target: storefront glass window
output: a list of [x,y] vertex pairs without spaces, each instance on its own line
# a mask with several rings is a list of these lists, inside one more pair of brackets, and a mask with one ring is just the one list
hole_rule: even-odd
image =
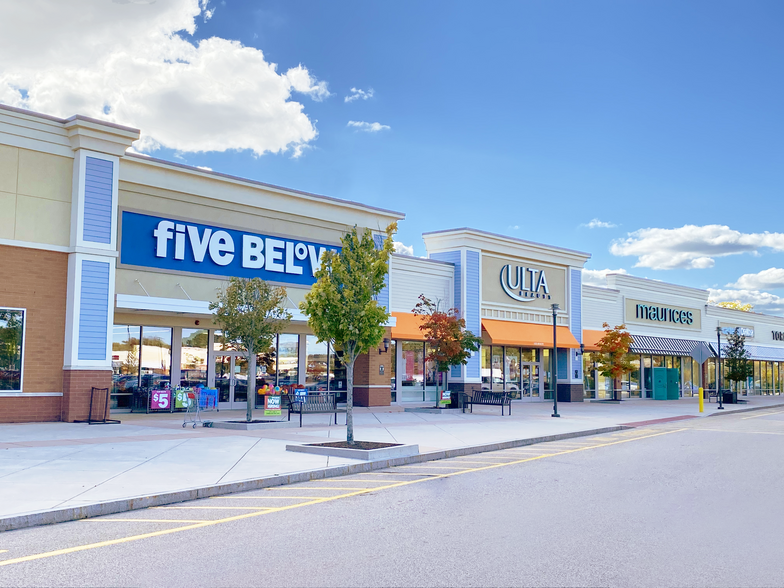
[[538,362],[537,353],[537,349],[521,349],[521,362]]
[[[436,363],[431,361],[426,361],[426,386],[436,386],[439,377],[438,370]],[[425,343],[425,357],[427,357],[432,351],[431,347]]]
[[406,401],[411,401],[424,399],[424,345],[422,342],[410,341],[402,341],[401,364],[401,400]]
[[594,354],[586,351],[583,355],[584,393],[584,398],[588,398],[592,399],[595,398],[596,390],[596,384],[594,360]]
[[492,353],[492,347],[489,345],[485,345],[481,347],[481,374],[482,388],[489,390],[491,387],[491,375]]
[[550,357],[551,353],[550,349],[541,349],[542,363],[542,368],[544,371],[544,399],[552,400],[552,384],[550,364]]
[[182,328],[180,364],[180,386],[207,386],[207,362],[208,340],[209,332],[205,329],[192,329]]
[[310,390],[321,390],[326,391],[328,382],[328,347],[327,342],[318,342],[317,336],[308,335],[306,339],[306,350],[307,354],[306,365],[306,373],[305,386]]
[[492,346],[492,365],[491,369],[492,385],[492,391],[502,392],[504,388],[503,372],[502,368],[503,364],[503,360],[504,348],[500,346]]
[[140,339],[140,327],[127,325],[113,325],[112,358],[113,379],[111,392],[112,396],[111,408],[118,409],[132,408],[134,401],[134,395],[138,396],[139,379]]
[[691,382],[691,387],[694,394],[698,393],[699,387],[703,386],[702,385],[702,366],[697,361],[692,359]]
[[680,358],[681,366],[681,378],[682,396],[688,397],[693,395],[691,383],[692,359],[684,357],[685,358]]
[[642,356],[642,365],[644,392],[643,396],[646,398],[652,398],[652,361],[650,356]]
[[141,388],[150,389],[168,387],[170,383],[172,328],[143,326],[142,331],[141,366]]
[[761,389],[760,361],[753,361],[754,381],[754,387],[755,393],[759,394]]
[[344,398],[347,387],[346,374],[346,367],[342,360],[343,356],[343,351],[334,348],[330,346],[330,376],[329,390],[338,392],[338,399]]
[[7,391],[21,391],[22,383],[23,339],[25,311],[14,309],[0,309],[0,390]]
[[629,375],[629,380],[628,393],[631,398],[641,398],[641,374],[640,367],[641,363],[640,356],[634,356],[631,362],[635,368]]
[[507,347],[505,353],[504,376],[506,384],[506,390],[513,399],[519,399],[521,386],[520,373],[520,348]]
[[277,366],[277,385],[283,387],[289,387],[298,384],[298,368],[299,336],[296,334],[279,334],[278,339]]

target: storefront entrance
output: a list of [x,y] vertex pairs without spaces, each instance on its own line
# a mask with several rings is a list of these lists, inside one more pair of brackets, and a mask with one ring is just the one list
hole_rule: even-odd
[[219,406],[220,410],[243,409],[247,407],[248,382],[248,362],[241,352],[223,352],[215,357],[215,386],[219,392]]
[[543,399],[542,388],[542,380],[540,376],[540,363],[521,363],[521,399],[526,400],[537,401]]

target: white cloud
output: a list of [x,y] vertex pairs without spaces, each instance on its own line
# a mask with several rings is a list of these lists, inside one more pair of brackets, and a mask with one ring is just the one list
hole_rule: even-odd
[[709,294],[710,299],[716,302],[739,300],[743,304],[752,303],[754,312],[759,312],[773,314],[779,314],[784,313],[784,298],[768,292],[750,289],[714,289],[710,288]]
[[580,226],[586,227],[590,229],[599,228],[614,228],[618,226],[614,223],[602,221],[597,218],[593,218],[590,222],[581,224]]
[[377,122],[372,123],[357,121],[349,121],[347,126],[356,128],[359,130],[366,132],[378,132],[384,130],[389,130],[391,127],[387,125],[383,125]]
[[318,101],[329,95],[326,84],[317,80],[301,65],[278,74],[276,64],[267,62],[262,52],[232,40],[215,37],[196,42],[188,37],[196,32],[197,18],[208,19],[213,13],[206,0],[81,0],[77,10],[71,1],[6,2],[0,25],[0,102],[63,117],[80,114],[141,128],[143,138],[136,146],[137,151],[150,151],[162,146],[183,152],[250,150],[257,154],[292,150],[295,155],[318,136],[314,124],[303,111],[303,105],[291,99],[293,92],[303,93]]
[[628,272],[624,269],[620,268],[615,270],[611,269],[596,270],[584,269],[582,271],[582,280],[583,284],[588,285],[602,287],[606,287],[606,276],[609,274],[627,274]]
[[205,166],[195,166],[199,169],[207,171],[213,171],[213,169],[209,167]]
[[519,225],[511,225],[507,228],[510,230],[519,230]]
[[371,88],[366,91],[356,88],[351,88],[350,94],[344,97],[344,102],[349,103],[359,99],[366,100],[371,99],[374,95],[374,90]]
[[675,269],[701,269],[713,267],[715,263],[715,258],[746,253],[758,254],[760,248],[771,248],[777,251],[784,251],[784,233],[742,233],[721,225],[709,225],[703,226],[688,225],[674,229],[648,228],[629,233],[627,238],[614,241],[609,250],[616,256],[637,256],[635,267],[647,267],[660,270]]
[[753,290],[769,289],[784,288],[784,269],[780,268],[771,268],[761,271],[755,274],[743,274],[735,283],[727,284],[727,288],[733,288]]
[[401,254],[412,256],[414,255],[414,246],[408,246],[403,243],[398,241],[393,242],[395,252]]

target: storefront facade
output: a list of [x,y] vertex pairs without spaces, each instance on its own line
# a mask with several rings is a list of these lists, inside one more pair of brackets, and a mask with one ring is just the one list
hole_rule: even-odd
[[[201,384],[218,388],[222,408],[244,408],[248,392],[247,360],[225,343],[208,307],[230,276],[257,276],[287,288],[287,305],[294,318],[269,352],[260,356],[258,376],[269,383],[345,393],[345,369],[334,349],[317,341],[297,307],[312,284],[322,251],[339,247],[341,236],[354,225],[376,231],[405,215],[352,202],[305,193],[125,152],[139,136],[138,130],[80,117],[64,120],[0,106],[0,205],[6,213],[0,221],[0,265],[6,278],[0,288],[0,333],[4,337],[0,358],[0,422],[79,420],[87,417],[91,388],[110,388],[112,411],[131,410],[149,402],[148,389]],[[363,355],[356,364],[355,399],[358,405],[389,404],[390,384],[384,366],[390,353]],[[388,305],[388,288],[379,298]]]
[[[225,342],[208,306],[230,276],[256,276],[286,287],[293,320],[268,351],[258,356],[258,383],[333,392],[344,399],[347,375],[339,351],[315,338],[297,307],[312,285],[322,251],[339,247],[341,236],[354,225],[376,232],[404,214],[127,153],[140,131],[83,117],[64,120],[0,105],[0,265],[4,278],[0,286],[0,422],[71,421],[87,418],[91,388],[109,388],[112,412],[150,409],[150,389],[202,385],[218,388],[221,409],[244,408],[249,392],[246,358]],[[563,402],[612,396],[612,384],[596,373],[594,362],[603,323],[626,324],[634,337],[637,369],[620,385],[622,397],[650,398],[656,367],[677,371],[678,396],[690,396],[703,380],[708,388],[716,384],[716,362],[700,367],[688,356],[696,344],[716,346],[716,328],[744,330],[755,373],[741,388],[758,394],[780,394],[784,388],[784,318],[707,306],[707,292],[623,275],[608,276],[606,288],[582,286],[582,270],[589,254],[471,229],[456,229],[423,234],[428,258],[392,255],[388,283],[378,300],[392,312],[383,343],[358,359],[355,369],[355,404],[369,406],[433,401],[442,376],[426,358],[429,351],[413,309],[422,294],[444,309],[456,307],[470,330],[484,339],[481,350],[446,376],[451,390],[503,390],[520,402],[552,399],[554,358],[557,362],[558,399]],[[555,328],[557,356],[553,358],[553,303],[558,305]]]
[[[718,328],[721,333],[722,356],[725,351],[726,337],[736,329],[746,337],[745,345],[751,356],[754,373],[747,381],[731,385],[743,394],[781,394],[784,389],[784,342],[775,338],[778,332],[784,331],[784,318],[708,305],[708,291],[619,274],[607,275],[607,288],[583,287],[585,353],[583,357],[585,380],[585,397],[593,399],[613,399],[613,382],[596,371],[597,342],[603,335],[602,325],[605,321],[612,326],[625,324],[634,341],[630,349],[636,369],[620,381],[614,397],[627,398],[653,398],[655,368],[668,368],[675,371],[679,397],[695,396],[699,387],[715,390],[717,386],[716,351],[719,345]],[[692,349],[703,343],[711,349],[713,357],[700,366],[691,356]],[[726,366],[721,362],[721,389],[730,389],[730,384],[726,378]]]

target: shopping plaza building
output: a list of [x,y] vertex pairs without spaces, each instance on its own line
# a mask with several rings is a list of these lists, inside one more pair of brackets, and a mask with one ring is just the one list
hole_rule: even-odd
[[[149,408],[150,389],[202,385],[218,389],[221,409],[244,408],[248,396],[248,365],[241,353],[225,342],[208,306],[230,276],[256,276],[285,287],[292,321],[268,352],[259,356],[257,377],[270,384],[345,394],[346,379],[340,351],[314,338],[298,306],[312,285],[322,251],[340,247],[340,237],[354,225],[378,235],[391,222],[404,220],[403,213],[280,187],[126,152],[139,135],[139,130],[79,116],[64,120],[0,105],[0,411],[0,422],[75,421],[88,416],[91,388],[109,388],[112,413]],[[676,369],[678,397],[692,395],[703,377],[706,387],[716,387],[716,362],[696,363],[689,353],[704,342],[715,352],[717,333],[742,329],[753,359],[754,373],[744,387],[757,394],[780,394],[784,385],[784,318],[709,306],[706,291],[623,275],[608,275],[605,288],[581,284],[582,270],[590,254],[466,228],[424,233],[427,258],[393,254],[387,286],[378,299],[391,313],[383,343],[356,362],[355,402],[366,407],[433,400],[440,375],[426,359],[428,349],[412,311],[421,293],[445,308],[456,307],[471,331],[483,337],[482,350],[447,375],[451,390],[483,388],[507,392],[520,401],[542,401],[553,397],[552,364],[556,363],[558,400],[573,402],[612,397],[612,383],[595,372],[595,355],[603,324],[625,324],[633,336],[634,371],[620,384],[622,398],[652,398],[654,367]],[[552,361],[555,330],[557,362]],[[558,304],[555,328],[552,304]]]

